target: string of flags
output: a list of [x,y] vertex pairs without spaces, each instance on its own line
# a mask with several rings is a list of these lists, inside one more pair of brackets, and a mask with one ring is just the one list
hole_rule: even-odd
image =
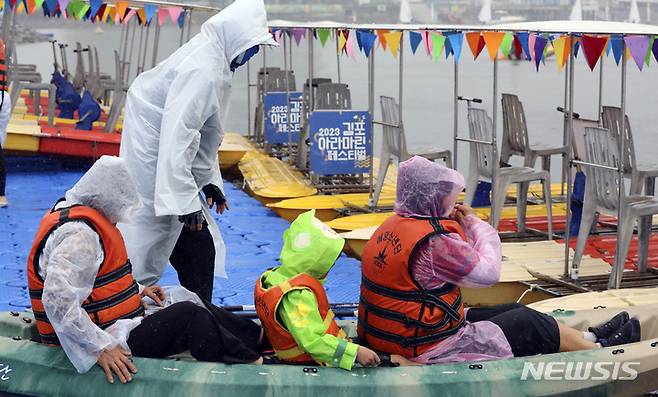
[[99,0],[5,0],[0,2],[0,10],[10,10],[17,13],[33,14],[42,9],[44,16],[55,17],[61,17],[83,21],[89,21],[93,23],[121,24],[130,22],[135,16],[138,20],[140,25],[147,26],[153,21],[161,26],[170,21],[182,28],[185,18],[186,10],[179,6],[163,6],[145,3],[142,7],[129,6],[129,1],[121,0],[110,3]]
[[[407,32],[411,52],[416,55],[419,51],[438,62],[443,53],[446,59],[452,56],[455,62],[459,62],[463,48],[467,47],[476,61],[486,49],[490,60],[512,58],[532,62],[537,70],[545,63],[547,57],[554,56],[559,71],[563,70],[570,56],[572,46],[570,35],[526,32],[510,32],[488,31],[479,32],[444,31],[440,32],[424,30]],[[652,57],[658,62],[658,41],[653,36],[639,35],[590,35],[585,34],[574,36],[574,57],[577,58],[581,52],[590,69],[594,71],[600,59],[612,54],[617,65],[622,61],[624,44],[626,48],[625,59],[632,59],[640,70],[649,65]],[[318,28],[313,30],[313,36],[324,48],[332,36],[336,41],[337,51],[355,60],[358,52],[362,52],[367,58],[377,46],[397,59],[404,35],[402,31],[380,29],[376,30]],[[308,34],[308,28],[273,28],[270,29],[278,43],[283,33],[293,38],[298,46]]]

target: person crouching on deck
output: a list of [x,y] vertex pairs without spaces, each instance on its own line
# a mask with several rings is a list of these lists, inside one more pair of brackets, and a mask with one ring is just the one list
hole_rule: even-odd
[[163,290],[154,286],[142,288],[134,281],[123,238],[116,226],[117,222],[131,216],[132,210],[140,203],[136,188],[123,159],[103,155],[41,221],[28,261],[28,283],[32,306],[41,342],[50,345],[60,345],[79,373],[88,372],[96,363],[103,369],[109,382],[114,383],[113,371],[122,383],[130,381],[137,370],[130,356],[162,358],[189,350],[192,356],[200,361],[261,364],[263,360],[259,353],[263,330],[251,320],[239,318],[185,290],[192,297],[188,300],[172,304],[144,317],[143,297],[149,297],[162,306]]
[[495,229],[477,217],[471,206],[454,204],[465,184],[461,173],[420,157],[413,157],[399,165],[395,213],[378,228],[366,245],[362,258],[362,279],[359,312],[358,333],[361,343],[377,351],[399,354],[418,363],[430,364],[446,362],[485,360],[591,349],[601,346],[610,346],[639,341],[640,325],[638,319],[631,319],[624,311],[606,323],[583,332],[564,326],[552,317],[518,304],[510,304],[464,310],[460,287],[482,288],[497,284],[501,268],[501,242]]
[[[260,276],[255,285],[255,306],[268,338],[279,359],[285,362],[304,364],[312,363],[351,370],[356,362],[363,366],[376,366],[380,364],[380,358],[376,353],[369,349],[350,342],[345,333],[337,324],[331,311],[323,285],[325,279],[343,249],[344,241],[338,234],[314,216],[316,210],[312,210],[298,216],[289,229],[284,232],[284,245],[280,256],[281,266],[267,271]],[[406,360],[398,356],[392,356],[391,361],[398,364],[406,364]]]

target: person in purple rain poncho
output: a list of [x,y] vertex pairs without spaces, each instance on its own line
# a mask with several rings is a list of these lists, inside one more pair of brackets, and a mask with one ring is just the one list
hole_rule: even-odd
[[[417,156],[400,164],[397,185],[397,195],[393,215],[374,233],[365,249],[362,264],[361,306],[359,312],[359,342],[378,351],[402,354],[414,361],[424,364],[486,360],[590,349],[634,342],[640,340],[640,325],[638,319],[629,319],[628,313],[622,312],[608,322],[584,332],[565,326],[552,317],[519,304],[507,304],[489,307],[464,309],[459,288],[486,288],[499,282],[501,267],[501,242],[496,230],[478,217],[470,206],[455,202],[465,186],[461,173]],[[389,249],[394,242],[399,249]],[[399,280],[410,280],[407,284]]]

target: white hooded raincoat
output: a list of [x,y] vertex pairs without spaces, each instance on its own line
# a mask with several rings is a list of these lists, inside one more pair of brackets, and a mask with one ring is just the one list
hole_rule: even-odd
[[262,44],[276,44],[268,30],[263,0],[238,0],[202,25],[200,33],[155,68],[140,75],[133,83],[128,93],[120,154],[127,162],[128,167],[136,182],[143,206],[130,221],[119,225],[124,236],[136,279],[140,282],[149,285],[155,283],[161,276],[183,227],[177,216],[203,210],[216,247],[215,275],[224,276],[225,248],[218,228],[200,194],[201,188],[211,183],[223,189],[217,156],[224,132],[223,127],[226,123],[232,76],[230,62],[249,48]]

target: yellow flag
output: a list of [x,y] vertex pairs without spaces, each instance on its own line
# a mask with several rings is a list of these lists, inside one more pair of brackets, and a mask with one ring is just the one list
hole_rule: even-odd
[[339,53],[342,52],[345,46],[347,41],[345,37],[344,36],[342,31],[339,31],[338,34],[339,45],[338,46],[338,51]]
[[402,35],[402,31],[390,31],[392,32],[384,33],[384,36],[387,43],[391,50],[391,52],[396,59],[399,49]]
[[564,68],[565,64],[565,60],[566,56],[565,47],[567,36],[561,36],[554,40],[553,41],[553,47],[555,52],[556,62],[558,67],[558,71],[560,71]]

